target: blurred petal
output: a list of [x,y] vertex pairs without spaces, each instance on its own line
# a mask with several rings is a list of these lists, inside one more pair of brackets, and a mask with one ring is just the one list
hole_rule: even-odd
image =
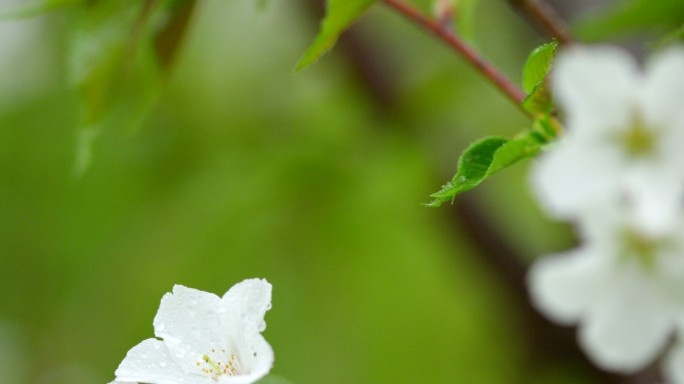
[[632,117],[632,107],[636,102],[635,98],[641,82],[641,75],[635,62],[627,53],[616,48],[606,47],[586,47],[576,46],[559,53],[552,76],[552,82],[556,97],[567,114],[567,123],[570,134],[577,135],[595,135],[610,130],[619,129],[627,124]]
[[627,189],[630,193],[630,198],[634,203],[633,220],[641,231],[650,236],[657,236],[671,231],[676,225],[682,214],[682,207],[681,203],[684,192],[684,177],[677,176],[679,172],[666,168],[667,164],[653,164],[652,166],[639,169],[635,167],[627,176],[625,181]]
[[675,121],[682,121],[684,117],[684,66],[684,48],[678,47],[667,50],[653,57],[648,63],[646,72],[648,81],[641,92],[641,104],[645,118],[650,123],[658,125],[667,125]]
[[558,218],[571,219],[587,211],[593,210],[596,205],[602,205],[605,201],[616,200],[619,189],[620,163],[620,155],[611,148],[597,148],[591,143],[586,143],[570,138],[565,138],[538,159],[531,173],[531,183],[536,195],[546,210],[553,216]]
[[182,286],[175,285],[172,293],[165,294],[162,299],[159,310],[154,320],[155,335],[163,339],[175,361],[187,372],[192,371],[197,360],[214,348],[218,348],[221,344],[221,330],[219,319],[220,298],[214,294]]
[[661,298],[644,272],[631,265],[622,265],[621,276],[611,285],[610,290],[587,316],[582,323],[579,336],[580,342],[584,349],[596,364],[602,368],[625,373],[637,371],[653,360],[665,345],[674,326],[672,313],[664,307]]
[[162,341],[154,339],[147,339],[137,345],[130,350],[116,371],[117,382],[121,384],[128,382],[139,382],[153,384],[191,384],[210,383],[211,379],[187,374],[180,369],[175,363],[166,347]]
[[563,254],[545,257],[534,263],[528,275],[528,284],[533,302],[538,309],[549,317],[562,324],[570,324],[576,322],[592,306],[596,299],[597,293],[601,291],[607,273],[604,259],[581,249]]

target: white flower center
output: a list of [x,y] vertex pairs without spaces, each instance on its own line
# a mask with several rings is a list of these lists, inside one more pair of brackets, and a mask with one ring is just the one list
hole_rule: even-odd
[[642,119],[638,113],[635,113],[630,127],[618,137],[618,139],[627,153],[631,156],[635,157],[648,156],[655,152],[658,137],[656,132],[644,123],[643,118]]
[[217,382],[221,376],[237,376],[244,373],[239,360],[234,353],[228,353],[224,348],[217,352],[217,350],[212,348],[211,351],[211,356],[207,354],[203,355],[201,359],[196,362],[196,366],[200,368],[203,374],[211,377]]
[[655,258],[664,245],[662,239],[655,239],[647,237],[637,231],[630,229],[625,229],[623,233],[623,250],[622,254],[625,259],[631,260],[635,260],[647,270],[652,270],[655,266]]

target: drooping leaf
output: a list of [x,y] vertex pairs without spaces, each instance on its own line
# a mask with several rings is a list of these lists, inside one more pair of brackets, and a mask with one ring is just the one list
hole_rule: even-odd
[[345,31],[355,21],[377,0],[329,0],[327,4],[326,15],[322,23],[321,28],[313,43],[309,47],[307,51],[297,65],[296,72],[314,63],[321,56],[334,46],[341,33]]
[[437,192],[431,195],[433,201],[424,205],[430,207],[437,207],[452,200],[459,194],[474,188],[488,177],[503,169],[512,165],[521,160],[534,156],[546,141],[548,137],[542,132],[534,130],[524,133],[513,139],[508,139],[500,137],[488,137],[471,144],[462,154],[459,159],[456,175]]
[[92,145],[99,132],[110,127],[131,131],[139,127],[160,94],[163,71],[167,69],[178,48],[194,6],[194,0],[170,0],[160,1],[150,0],[126,2],[118,0],[100,0],[82,6],[75,10],[69,58],[69,66],[71,82],[78,92],[81,100],[80,136],[77,151],[76,173],[81,173],[87,168]]
[[163,12],[165,16],[158,29],[154,33],[154,45],[158,61],[163,70],[168,70],[177,54],[188,29],[191,19],[194,14],[197,4],[197,0],[169,0],[167,7]]
[[523,68],[522,81],[523,88],[526,93],[530,93],[544,81],[553,61],[558,44],[555,40],[542,45],[536,48],[531,52],[526,61]]
[[665,33],[681,25],[684,18],[684,1],[678,0],[664,0],[660,1],[648,0],[632,0],[628,1],[616,2],[614,6],[603,12],[592,12],[588,17],[577,24],[575,30],[583,40],[596,41],[623,35],[634,35],[647,31]]
[[292,384],[292,382],[283,378],[279,376],[273,375],[269,375],[265,377],[256,382],[256,384]]

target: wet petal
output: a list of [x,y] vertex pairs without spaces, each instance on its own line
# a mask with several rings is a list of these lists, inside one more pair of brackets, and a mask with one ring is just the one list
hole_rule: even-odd
[[120,384],[131,382],[135,383],[139,382],[153,384],[194,384],[209,383],[210,379],[205,380],[201,377],[187,374],[180,369],[170,355],[168,350],[162,341],[154,339],[147,339],[131,349],[116,371],[117,382]]
[[235,285],[224,295],[222,299],[226,312],[230,314],[238,314],[240,326],[246,334],[258,333],[264,330],[266,325],[264,320],[265,313],[271,308],[271,298],[272,286],[264,279],[247,279]]
[[161,302],[159,310],[154,320],[155,335],[163,339],[175,361],[187,372],[191,372],[194,368],[195,363],[200,360],[203,355],[208,353],[213,348],[219,348],[221,344],[221,328],[219,320],[220,298],[213,294],[179,285],[175,285],[172,293],[165,294]]
[[272,368],[274,361],[274,354],[272,348],[260,334],[256,334],[253,338],[249,339],[250,352],[241,354],[241,362],[245,367],[248,373],[239,376],[227,377],[224,384],[244,384],[253,383],[267,374]]

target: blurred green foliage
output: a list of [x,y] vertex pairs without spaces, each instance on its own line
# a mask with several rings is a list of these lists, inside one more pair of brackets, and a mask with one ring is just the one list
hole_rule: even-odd
[[[361,21],[358,31],[374,56],[373,65],[392,80],[392,113],[379,106],[342,48],[299,76],[291,72],[320,25],[304,4],[272,0],[263,9],[249,1],[200,0],[166,85],[147,105],[149,115],[139,131],[116,122],[98,134],[89,168],[79,177],[74,176],[85,105],[68,77],[75,33],[95,20],[84,15],[78,24],[69,8],[35,20],[2,22],[0,40],[0,182],[0,382],[4,384],[72,384],[108,382],[129,347],[153,335],[152,321],[161,297],[177,283],[220,294],[245,277],[266,277],[274,286],[273,308],[268,314],[265,335],[276,351],[275,373],[295,383],[463,383],[476,384],[589,382],[566,366],[540,367],[530,362],[523,321],[509,291],[470,242],[448,218],[449,209],[431,210],[418,205],[454,171],[458,154],[472,141],[488,134],[510,136],[530,125],[524,116],[447,49],[386,9],[376,5]],[[527,191],[524,166],[515,166],[471,194],[515,248],[529,257],[568,245],[566,232],[542,219]],[[516,78],[529,51],[545,41],[501,2],[482,0],[473,14],[472,38],[486,55]],[[140,106],[140,92],[114,78],[92,80],[99,95]],[[134,117],[121,111],[113,121]]]
[[652,42],[656,42],[665,34],[681,27],[684,23],[684,2],[679,0],[627,0],[614,2],[604,10],[588,17],[577,24],[577,28],[582,37],[588,40],[597,41],[609,38],[621,38],[628,37],[644,39],[645,37]]

